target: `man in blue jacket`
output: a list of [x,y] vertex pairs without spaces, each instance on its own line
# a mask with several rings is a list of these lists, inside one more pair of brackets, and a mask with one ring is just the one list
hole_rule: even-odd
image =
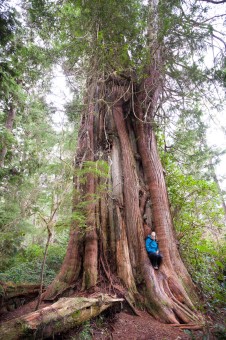
[[162,255],[160,254],[158,244],[156,240],[156,234],[154,231],[150,233],[152,234],[150,235],[148,235],[145,242],[147,252],[152,264],[154,268],[154,269],[158,269],[161,263],[162,259]]

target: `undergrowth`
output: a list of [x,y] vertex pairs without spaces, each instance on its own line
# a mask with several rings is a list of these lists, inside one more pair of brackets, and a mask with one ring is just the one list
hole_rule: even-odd
[[[33,244],[26,248],[17,253],[17,254],[11,262],[8,268],[0,273],[0,280],[6,282],[11,281],[15,283],[39,283],[40,279],[41,268],[42,264],[43,258],[44,247],[39,245]],[[49,247],[45,270],[44,280],[44,284],[47,285],[52,282],[60,268],[64,257],[66,248],[64,244],[51,244]]]

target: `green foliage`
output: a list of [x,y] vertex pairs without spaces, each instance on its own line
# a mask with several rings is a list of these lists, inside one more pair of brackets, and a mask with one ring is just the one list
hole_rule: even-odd
[[[3,272],[0,273],[0,280],[7,281],[12,281],[15,283],[22,283],[26,282],[31,283],[39,283],[43,257],[44,253],[44,246],[36,244],[31,244],[25,249],[20,250],[16,255],[13,260],[9,268]],[[53,280],[59,270],[63,260],[65,254],[66,244],[65,242],[62,244],[52,244],[49,246],[47,259],[46,264],[44,280],[44,284],[47,285]]]
[[62,4],[56,3],[31,1],[32,5],[30,9],[31,19],[33,23],[38,29],[40,35],[45,41],[49,40],[49,34],[52,34],[54,44],[53,46],[55,55],[62,55],[62,53],[67,56],[66,69],[77,70],[80,63],[84,69],[94,72],[97,70],[96,66],[98,62],[98,71],[108,73],[116,70],[120,72],[133,68],[135,65],[139,67],[141,63],[146,65],[148,56],[145,36],[145,32],[147,25],[147,9],[138,0],[108,1],[107,3],[103,0],[96,2],[90,0],[86,1],[78,0],[80,1],[67,1]]
[[[183,167],[185,171],[184,174],[175,161],[174,154],[168,153],[162,153],[162,161],[166,174],[166,179],[172,215],[175,227],[180,240],[180,251],[193,278],[202,292],[206,304],[210,309],[222,304],[225,299],[225,271],[224,264],[226,260],[226,243],[223,235],[224,225],[224,212],[222,207],[218,189],[214,182],[210,180],[200,179],[199,174],[189,175],[185,173],[190,169],[188,165]],[[196,157],[197,163],[192,165],[201,168]]]
[[[6,134],[10,143],[6,144],[12,149],[8,151],[5,166],[0,172],[0,231],[1,235],[0,250],[0,254],[3,259],[1,262],[1,270],[11,265],[12,259],[23,247],[23,243],[31,242],[32,237],[42,244],[47,234],[40,235],[46,226],[44,222],[51,220],[53,213],[57,209],[57,218],[55,218],[55,224],[71,213],[71,197],[73,168],[71,160],[74,152],[75,144],[75,137],[72,138],[72,132],[68,132],[68,127],[61,133],[54,130],[51,124],[49,108],[43,99],[38,95],[34,93],[26,98],[26,109],[16,118],[12,136],[7,130]],[[70,223],[69,217],[60,228],[67,230]],[[0,116],[0,121],[4,122],[4,117]]]
[[0,5],[0,33],[1,31],[0,40],[0,46],[5,46],[12,37],[18,23],[15,18],[15,11],[10,8],[8,3],[7,2],[3,0]]
[[0,142],[0,148],[1,150],[4,146],[8,147],[11,147],[14,142],[15,142],[15,138],[14,137],[4,126],[0,126],[0,133],[1,137]]
[[[3,273],[0,273],[0,278],[1,280],[6,282],[11,281],[15,283],[39,283],[40,281],[41,266],[42,266],[41,262],[34,262],[30,263],[26,262],[25,263],[21,263],[14,267],[12,267],[8,270]],[[46,270],[46,275],[44,279],[44,284],[50,284],[56,275],[55,271],[49,268],[47,269]]]
[[223,84],[224,88],[226,88],[226,60],[225,56],[223,56],[221,62],[219,63],[219,67],[214,72],[214,78],[219,82]]
[[226,338],[226,327],[224,325],[220,324],[216,324],[215,323],[213,332],[216,338],[217,339],[221,340],[225,340]]
[[78,337],[79,340],[91,340],[92,338],[92,336],[90,322],[89,321],[85,322],[82,326],[82,330],[79,332]]
[[[27,242],[33,238],[44,241],[46,234],[42,232],[46,226],[45,221],[50,221],[57,208],[57,216],[53,230],[58,223],[57,230],[67,230],[71,220],[62,217],[71,215],[71,203],[72,179],[73,169],[70,158],[72,153],[68,152],[68,147],[63,146],[67,151],[67,156],[63,159],[61,154],[61,162],[57,156],[59,148],[61,150],[61,135],[54,133],[46,123],[42,114],[36,117],[36,125],[30,118],[24,122],[23,130],[19,129],[18,145],[17,152],[12,161],[13,170],[3,171],[0,184],[3,189],[0,196],[0,231],[1,235],[0,250],[1,255],[4,260],[1,263],[3,269],[10,265],[12,257],[21,249],[23,242]],[[64,222],[60,227],[60,220],[64,220]],[[25,137],[29,137],[28,141]]]
[[[44,90],[44,80],[42,82],[42,90],[38,92],[38,87],[40,83],[40,77],[44,77],[46,85],[49,75],[47,72],[51,65],[51,58],[46,47],[42,48],[39,42],[33,40],[30,27],[23,27],[26,23],[26,17],[21,20],[20,14],[13,8],[14,4],[4,0],[1,6],[0,21],[0,25],[3,35],[1,35],[0,44],[1,59],[0,60],[0,129],[1,133],[0,146],[0,152],[4,146],[7,150],[4,165],[7,170],[13,162],[13,158],[16,154],[20,160],[22,159],[26,162],[26,157],[20,157],[17,147],[23,145],[22,135],[25,129],[25,123],[28,116],[32,117],[32,103],[39,96],[39,102],[41,102],[39,93]],[[11,118],[12,128],[7,125],[7,118],[13,108],[17,119]],[[10,175],[7,171],[1,175]]]
[[88,173],[89,174],[91,174],[95,176],[96,177],[104,178],[108,178],[109,172],[109,166],[107,162],[102,160],[98,160],[96,161],[85,161],[81,169],[75,169],[75,172],[81,182],[82,182],[86,181]]
[[11,261],[12,257],[21,249],[21,243],[23,242],[25,235],[31,231],[29,222],[23,221],[20,217],[20,208],[18,202],[14,202],[12,197],[11,201],[5,196],[6,202],[1,202],[0,207],[0,255],[2,259],[0,269],[1,270],[8,266]]
[[[77,205],[76,206],[76,211],[72,212],[71,217],[72,221],[74,221],[80,228],[85,230],[86,226],[86,221],[87,219],[86,214],[83,208],[84,208],[84,205],[79,204]],[[88,204],[87,202],[86,205]]]
[[222,306],[226,298],[225,293],[225,270],[224,266],[226,259],[226,247],[225,240],[218,241],[211,238],[207,239],[201,238],[197,239],[195,235],[189,242],[182,239],[181,246],[181,251],[185,258],[193,277],[193,279],[201,290],[203,296],[208,310],[214,310],[214,308],[218,306]]
[[107,192],[106,184],[102,182],[108,179],[109,175],[109,166],[107,162],[102,160],[95,161],[84,161],[82,168],[75,168],[75,174],[80,185],[85,185],[87,181],[89,175],[91,175],[97,179],[98,179],[96,188],[95,193],[82,195],[80,191],[73,191],[76,198],[77,203],[73,206],[73,211],[71,217],[72,221],[76,222],[79,226],[81,228],[81,232],[84,232],[87,227],[87,208],[90,204],[98,202],[99,198],[105,193]]
[[78,122],[79,125],[79,121],[82,111],[83,109],[84,111],[84,104],[82,104],[82,97],[80,100],[79,96],[74,96],[74,97],[71,102],[67,103],[65,106],[65,111],[68,118],[70,122]]

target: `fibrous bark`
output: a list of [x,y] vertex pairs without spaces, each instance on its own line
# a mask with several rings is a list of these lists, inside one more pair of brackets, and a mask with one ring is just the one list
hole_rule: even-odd
[[[86,161],[96,162],[101,159],[108,161],[110,173],[106,190],[98,197],[94,199],[92,195],[97,191],[97,187],[103,180],[91,172],[87,174],[85,183],[80,184],[80,179],[76,176],[75,181],[76,192],[80,191],[80,199],[86,197],[87,202],[86,206],[87,226],[85,235],[79,232],[79,224],[74,222],[72,228],[68,251],[61,270],[57,278],[44,294],[44,299],[53,299],[66,288],[83,278],[82,289],[89,289],[96,286],[100,277],[104,274],[109,281],[109,286],[114,288],[114,282],[110,280],[115,275],[121,280],[121,284],[128,289],[132,301],[142,302],[153,316],[164,322],[171,323],[190,323],[198,322],[200,318],[195,311],[194,302],[196,298],[194,286],[178,252],[169,206],[163,171],[159,157],[152,121],[146,119],[147,114],[145,110],[148,106],[151,118],[158,98],[159,85],[156,81],[157,74],[150,71],[150,77],[138,88],[120,77],[107,83],[105,89],[105,101],[108,105],[89,106],[83,117],[79,137],[79,146],[75,164],[81,169]],[[163,255],[163,263],[158,272],[152,268],[145,249],[146,220],[151,221],[150,229],[155,230],[158,236],[160,249]],[[97,102],[98,98],[92,97],[92,102]],[[74,209],[79,200],[77,196]],[[147,101],[147,89],[150,89]],[[104,120],[104,124],[99,123]],[[58,279],[63,278],[63,282]]]
[[[84,101],[85,107],[81,121],[75,165],[74,185],[75,189],[74,202],[74,211],[79,210],[79,204],[83,203],[83,213],[86,218],[85,232],[77,218],[73,221],[68,249],[60,273],[44,294],[43,299],[54,299],[69,287],[76,287],[75,290],[89,290],[101,285],[104,276],[108,281],[109,289],[116,291],[119,284],[128,290],[130,301],[144,305],[154,317],[164,322],[176,324],[196,322],[201,319],[195,310],[194,303],[196,299],[194,286],[178,252],[162,166],[158,154],[154,128],[155,115],[163,88],[164,78],[160,49],[157,38],[158,24],[158,1],[149,1],[150,15],[150,24],[148,28],[148,36],[150,52],[150,66],[146,65],[143,79],[137,79],[135,72],[127,69],[125,74],[112,70],[105,73],[98,66],[98,58],[90,59],[91,76],[87,80],[87,93]],[[158,272],[153,270],[145,249],[146,224],[148,220],[150,229],[157,232],[160,249],[163,255],[163,262]],[[107,180],[94,172],[92,166],[87,168],[88,161],[97,164],[100,160],[109,164],[109,175]],[[96,51],[95,40],[99,31],[93,34],[93,51]],[[105,189],[98,193],[98,188],[105,183]],[[82,177],[81,173],[86,170],[86,175]],[[106,48],[103,41],[102,49]]]

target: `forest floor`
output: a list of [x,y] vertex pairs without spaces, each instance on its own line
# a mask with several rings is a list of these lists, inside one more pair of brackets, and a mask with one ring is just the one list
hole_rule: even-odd
[[[131,310],[125,308],[122,310],[107,310],[96,318],[86,322],[82,325],[71,330],[63,334],[55,334],[53,339],[66,340],[217,340],[221,340],[226,339],[225,327],[224,322],[225,313],[221,313],[215,320],[209,318],[209,324],[204,330],[183,330],[167,324],[160,323],[144,311],[139,311],[140,316],[136,316]],[[34,311],[36,301],[33,301],[17,309],[2,316],[1,321],[6,321]],[[44,302],[40,307],[44,307],[50,304]]]
[[139,316],[137,316],[128,311],[122,311],[109,317],[100,316],[89,323],[87,323],[76,330],[77,329],[72,330],[56,339],[69,340],[81,340],[85,339],[100,340],[222,340],[226,340],[225,326],[222,325],[222,319],[220,323],[221,327],[214,328],[214,325],[202,330],[191,330],[185,329],[183,330],[172,326],[168,324],[164,324],[159,322],[149,315],[147,312],[141,311]]

